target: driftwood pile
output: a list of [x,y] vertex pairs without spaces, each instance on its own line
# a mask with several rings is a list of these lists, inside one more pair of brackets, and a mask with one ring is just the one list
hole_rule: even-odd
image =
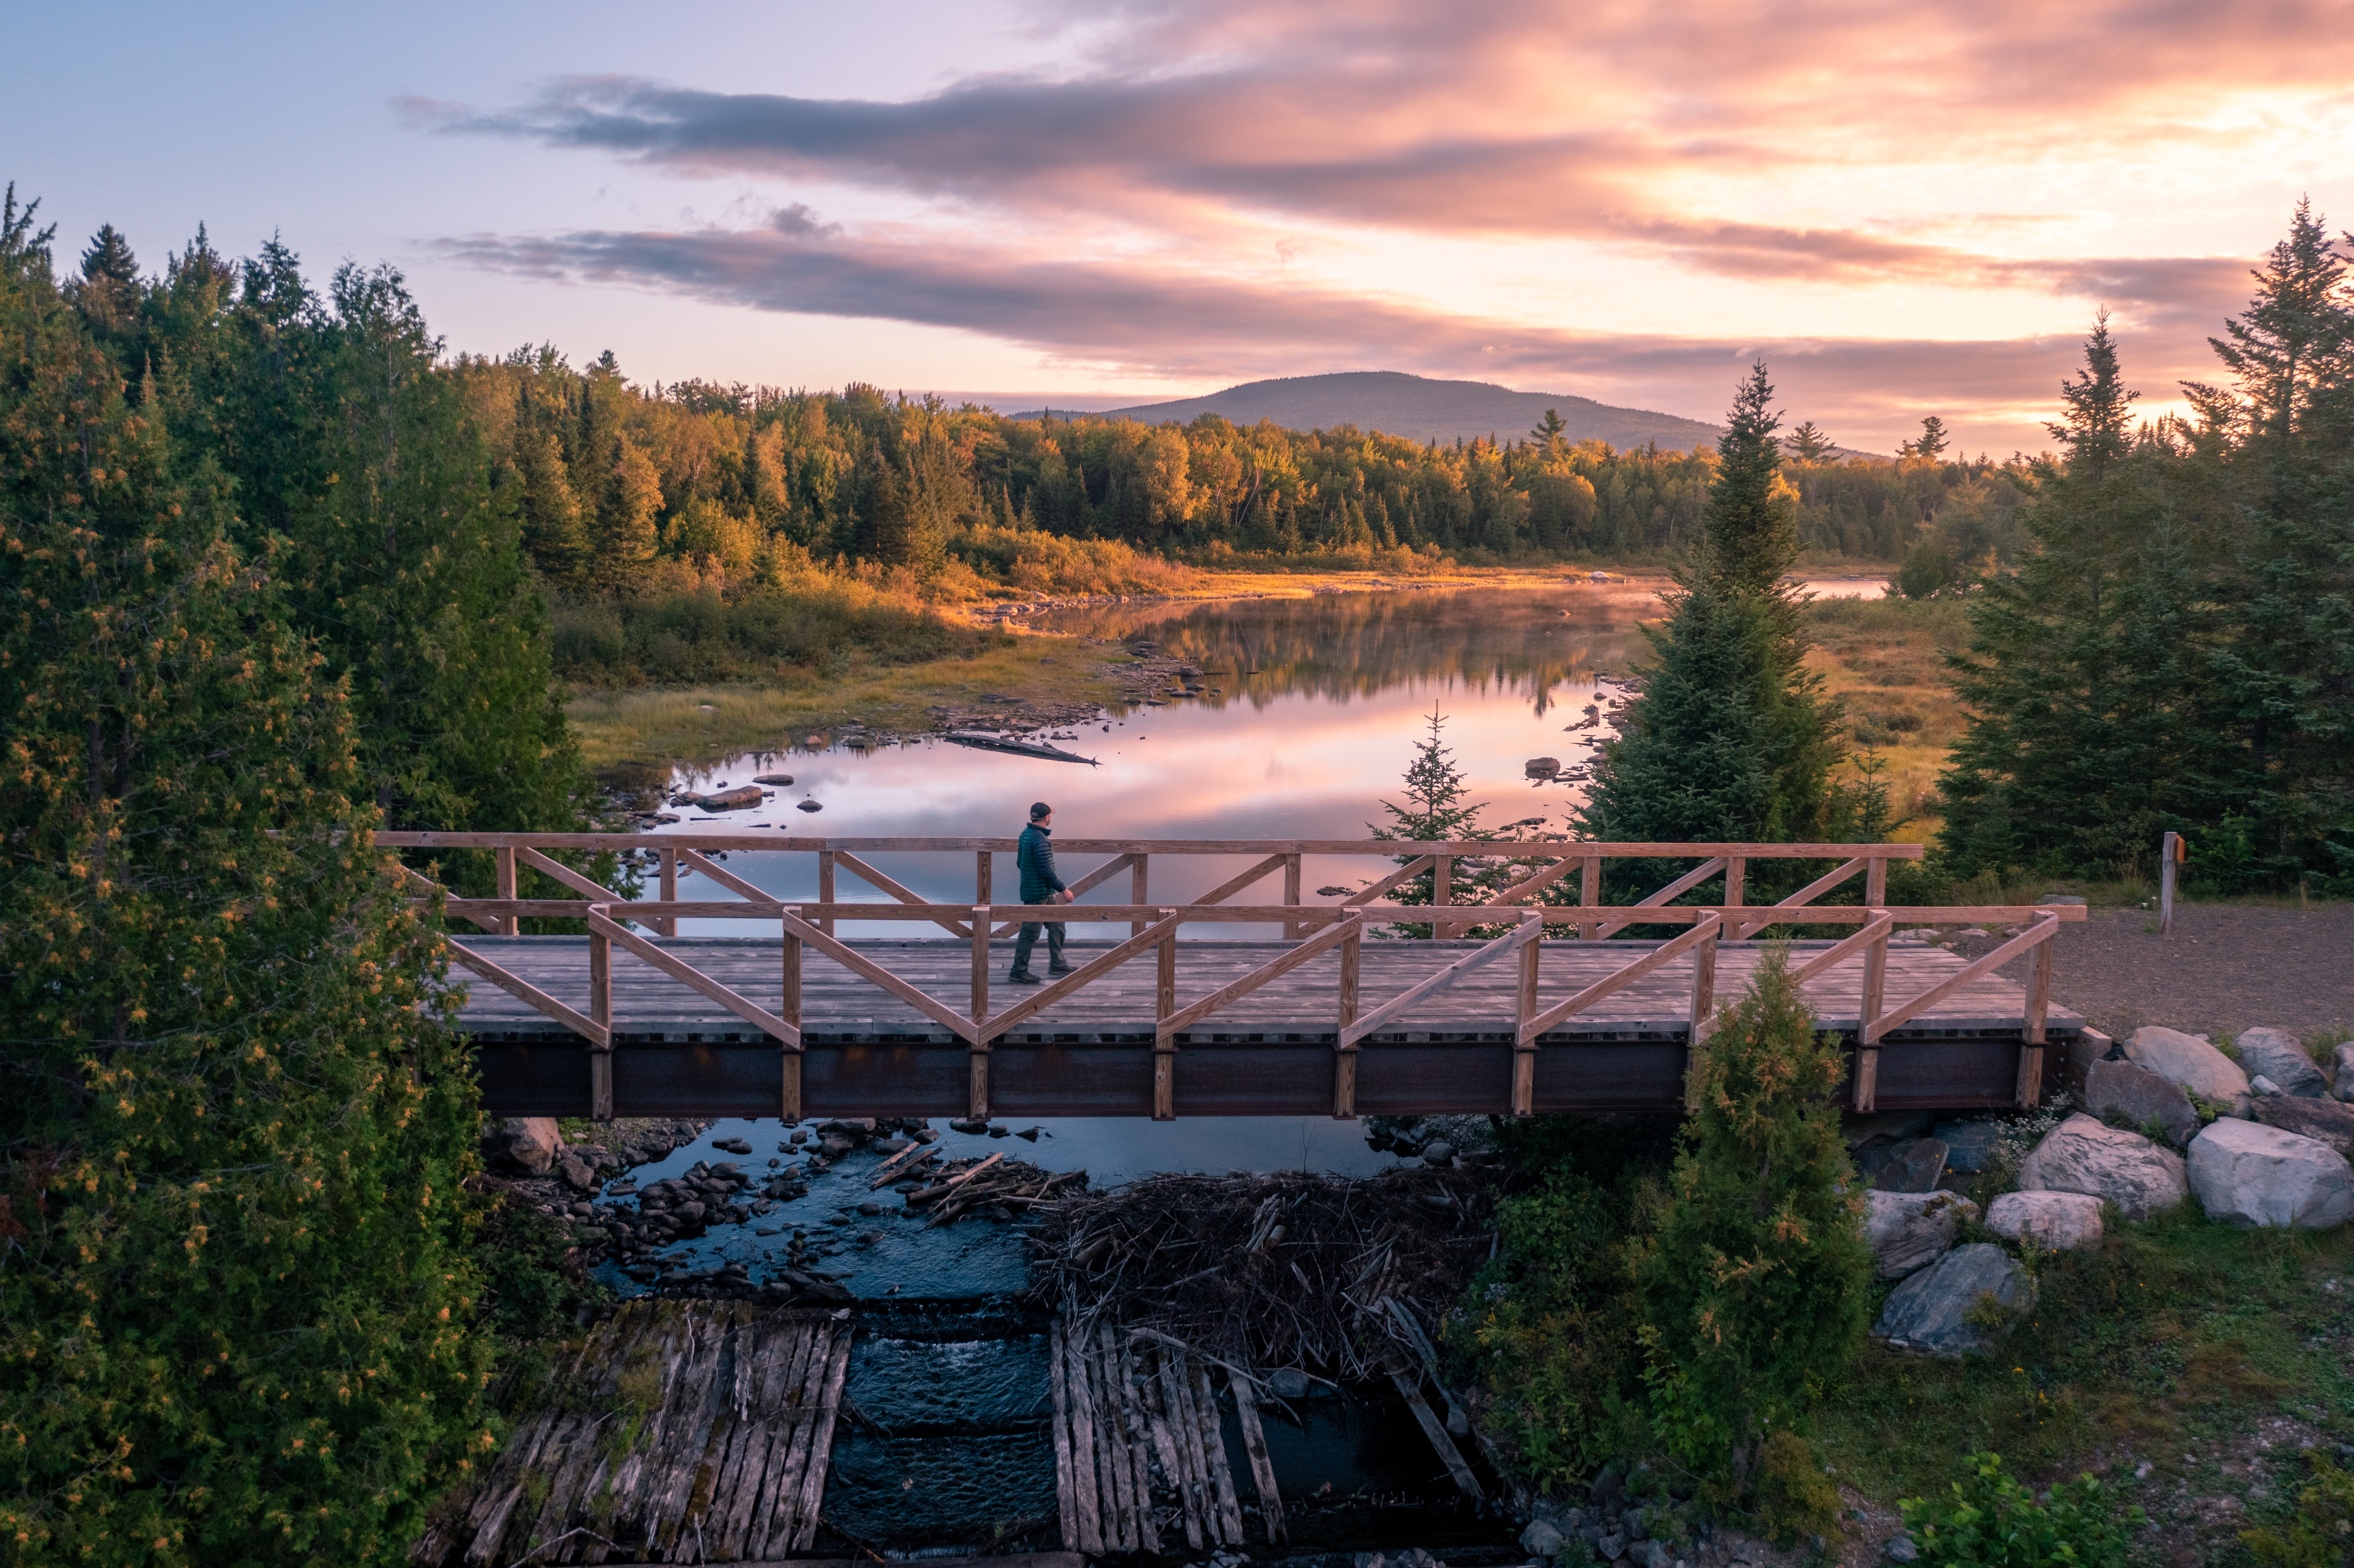
[[923,1171],[924,1160],[899,1165],[897,1156],[879,1168],[868,1184],[875,1189],[896,1181],[908,1211],[928,1210],[926,1229],[950,1224],[968,1213],[984,1211],[1002,1220],[1056,1201],[1056,1195],[1087,1181],[1085,1170],[1054,1174],[1022,1160],[1010,1160],[1002,1152]]
[[1437,1323],[1493,1248],[1490,1192],[1474,1178],[1450,1171],[1403,1170],[1363,1180],[1299,1172],[1222,1177],[1170,1174],[1036,1206],[1033,1293],[1087,1336],[1102,1325],[1150,1333],[1242,1368],[1297,1368],[1336,1382],[1391,1376],[1400,1361],[1425,1359],[1405,1323]]

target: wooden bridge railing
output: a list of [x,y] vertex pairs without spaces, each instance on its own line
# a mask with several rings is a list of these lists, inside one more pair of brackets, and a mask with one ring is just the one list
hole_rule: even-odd
[[[1046,906],[990,902],[990,854],[1012,850],[1013,840],[802,840],[695,834],[694,845],[637,835],[383,832],[383,848],[491,849],[498,853],[499,898],[443,900],[444,913],[505,935],[524,917],[574,917],[587,923],[589,963],[585,1012],[452,940],[454,961],[579,1034],[589,1045],[592,1115],[611,1116],[611,950],[616,945],[778,1041],[781,1052],[780,1115],[801,1118],[801,964],[810,948],[899,999],[964,1043],[969,1054],[969,1115],[988,1117],[991,1043],[1150,949],[1157,951],[1153,1117],[1173,1120],[1176,1037],[1304,964],[1337,949],[1341,969],[1334,1047],[1333,1116],[1353,1118],[1357,1058],[1364,1041],[1469,974],[1511,956],[1518,959],[1511,1112],[1531,1116],[1541,1037],[1660,967],[1691,955],[1690,1051],[1702,1051],[1713,1012],[1716,944],[1777,924],[1861,927],[1798,969],[1801,982],[1862,953],[1853,1107],[1873,1109],[1878,1053],[1885,1035],[2024,951],[2035,955],[2025,1011],[2016,1100],[2031,1107],[2040,1090],[2054,933],[2085,911],[2074,906],[1905,907],[1913,922],[2028,923],[2020,935],[1892,1008],[1884,998],[1888,943],[1896,913],[1883,906],[1887,861],[1919,856],[1921,846],[1416,842],[1387,841],[1067,841],[1057,851],[1115,856],[1071,885],[1075,894],[1131,870],[1130,904]],[[1051,912],[1062,918],[1130,925],[1129,938],[1009,1005],[991,1011],[990,940]],[[772,1012],[628,927],[674,936],[680,918],[774,921],[781,936],[781,1002]],[[934,996],[833,935],[843,918],[941,926],[971,943],[970,993],[963,1008]],[[1437,936],[1501,924],[1511,927],[1390,1001],[1360,1013],[1363,937],[1374,923],[1430,924]],[[1176,1001],[1177,930],[1185,923],[1279,923],[1291,947],[1248,974],[1183,1007]],[[1691,927],[1550,1007],[1538,1006],[1540,946],[1549,925],[1572,926],[1589,943],[1636,924]],[[967,852],[979,855],[972,905],[931,904],[857,858],[856,850]],[[1374,901],[1427,869],[1444,898],[1456,859],[1553,860],[1481,905],[1396,905]],[[1153,853],[1259,855],[1255,867],[1191,904],[1159,906],[1143,902],[1147,857]],[[655,851],[662,856],[661,898],[629,901],[543,853],[547,849]],[[1333,906],[1300,903],[1299,860],[1310,854],[1414,855],[1409,863]],[[709,859],[711,849],[818,853],[820,898],[782,900]],[[1601,863],[1609,858],[1699,858],[1699,866],[1631,905],[1601,905]],[[1843,864],[1773,906],[1743,904],[1744,863],[1751,858],[1840,858]],[[1242,906],[1222,901],[1279,867],[1287,873],[1283,905]],[[514,897],[516,871],[525,865],[585,895],[578,900]],[[834,870],[846,868],[892,895],[891,904],[847,904],[835,899]],[[682,865],[737,895],[727,901],[679,900],[675,882]],[[1525,904],[1575,866],[1583,872],[1578,906]],[[1826,907],[1811,902],[1861,871],[1867,879],[1863,906]],[[1726,901],[1710,906],[1666,903],[1723,873]],[[443,892],[419,872],[402,871],[424,896]]]

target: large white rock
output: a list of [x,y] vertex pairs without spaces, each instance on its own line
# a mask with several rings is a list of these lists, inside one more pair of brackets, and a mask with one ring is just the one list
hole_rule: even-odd
[[2005,1328],[2033,1303],[2033,1281],[2015,1258],[1992,1243],[1977,1243],[1953,1249],[1931,1266],[1909,1277],[1892,1292],[1872,1332],[1894,1345],[1949,1358],[1988,1348]]
[[2210,1125],[2190,1146],[2189,1179],[2209,1217],[2241,1225],[2327,1229],[2354,1217],[2354,1170],[2346,1158],[2317,1139],[2250,1122],[2223,1119]]
[[2104,1233],[2102,1199],[2075,1192],[2041,1191],[2007,1192],[1994,1199],[1988,1211],[1987,1226],[1997,1234],[2045,1251],[2075,1250],[2094,1244]]
[[1955,1245],[1962,1217],[1977,1218],[1978,1205],[1949,1192],[1902,1192],[1867,1191],[1864,1234],[1875,1255],[1879,1278],[1901,1278],[1935,1261]]
[[2020,1187],[2023,1190],[2076,1192],[2115,1202],[2123,1217],[2137,1221],[2178,1205],[2188,1193],[2184,1159],[2135,1133],[2108,1128],[2090,1116],[2077,1112],[2047,1135],[2020,1164]]
[[2248,1074],[2213,1045],[2179,1031],[2147,1025],[2136,1031],[2124,1046],[2129,1060],[2210,1101],[2229,1102],[2249,1092]]
[[2344,1044],[2335,1047],[2332,1072],[2335,1096],[2341,1100],[2354,1100],[2354,1044]]
[[2330,1086],[2327,1078],[2296,1038],[2284,1031],[2265,1026],[2246,1030],[2233,1044],[2239,1065],[2252,1080],[2260,1075],[2269,1078],[2280,1093],[2293,1097],[2320,1098],[2327,1096]]

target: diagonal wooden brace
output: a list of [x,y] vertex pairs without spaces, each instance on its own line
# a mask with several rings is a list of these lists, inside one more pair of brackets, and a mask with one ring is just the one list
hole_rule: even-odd
[[606,938],[784,1044],[789,1048],[800,1047],[801,1030],[754,1002],[610,918],[607,906],[592,906],[586,916],[591,932]]
[[[845,850],[837,849],[833,853],[834,863],[839,869],[851,872],[893,897],[899,904],[913,906],[928,905],[929,901]],[[970,937],[970,927],[963,923],[942,916],[935,922],[956,936]]]
[[2044,916],[2022,934],[1968,964],[1965,968],[1863,1025],[1861,1043],[1874,1045],[1888,1033],[1930,1008],[1964,985],[1995,970],[2021,953],[2050,940],[2057,934],[2060,923],[2057,916]]
[[1106,975],[1175,933],[1182,921],[1172,916],[1154,923],[1071,972],[983,1021],[983,1037],[992,1039],[1096,980]]
[[1617,970],[1572,997],[1522,1024],[1518,1038],[1522,1042],[1534,1042],[1545,1033],[1645,975],[1676,959],[1704,941],[1713,941],[1723,923],[1721,916],[1712,911],[1702,915],[1686,933],[1660,945],[1649,954]]
[[[1716,856],[1707,860],[1675,881],[1639,900],[1635,906],[1620,907],[1649,908],[1665,906],[1677,895],[1699,885],[1725,868],[1725,856]],[[1623,917],[1600,924],[1599,937],[1606,938],[1626,927],[1643,923],[1639,917]]]
[[571,1008],[453,940],[448,943],[451,958],[469,969],[570,1029],[598,1047],[610,1046],[610,1029]]
[[981,1044],[988,1037],[979,1024],[821,929],[818,926],[787,911],[780,911],[783,931],[914,1007],[970,1044]]
[[[1766,910],[1788,910],[1806,907],[1815,899],[1866,868],[1868,863],[1864,857],[1857,857],[1787,896],[1775,906],[1766,906]],[[1743,940],[1751,927],[1761,929],[1775,922],[1770,919],[1745,917],[1734,922],[1726,940]]]
[[1541,938],[1543,927],[1542,921],[1531,916],[1522,920],[1512,932],[1482,945],[1410,989],[1339,1030],[1339,1044],[1347,1047],[1389,1025],[1391,1022],[1424,1001],[1449,988],[1460,979]]
[[1299,942],[1277,959],[1202,999],[1157,1022],[1156,1048],[1204,1019],[1276,980],[1339,944],[1352,933],[1363,934],[1363,916],[1353,913]]

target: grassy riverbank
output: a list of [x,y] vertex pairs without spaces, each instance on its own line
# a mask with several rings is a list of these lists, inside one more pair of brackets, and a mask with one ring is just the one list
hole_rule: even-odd
[[569,700],[565,710],[588,761],[594,767],[713,758],[750,750],[775,749],[854,720],[886,732],[932,728],[933,705],[962,708],[991,696],[1013,697],[1031,711],[1108,704],[1119,695],[1119,686],[1100,670],[1104,652],[1068,636],[1025,635],[972,655],[911,664],[878,666],[853,659],[841,673],[789,675],[758,683],[716,683],[581,693]]

